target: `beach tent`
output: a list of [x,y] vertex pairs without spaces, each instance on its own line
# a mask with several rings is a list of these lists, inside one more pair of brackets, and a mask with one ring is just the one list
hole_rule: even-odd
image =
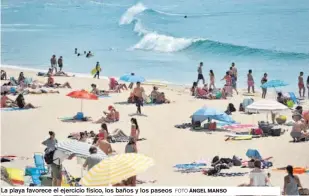
[[145,78],[141,76],[138,76],[134,74],[127,74],[122,76],[121,75],[120,80],[127,82],[134,82],[132,83],[139,82],[144,82],[145,80]]
[[212,120],[216,120],[229,123],[235,123],[235,122],[230,116],[223,112],[217,110],[213,108],[209,108],[205,106],[198,110],[191,116],[194,123],[195,122],[199,121],[202,122],[208,119],[208,118]]
[[[89,149],[92,145],[85,142],[81,142],[76,140],[65,140],[67,141],[63,141],[56,144],[57,149],[67,153],[72,153],[76,154],[77,157],[86,158],[90,156]],[[108,157],[104,152],[99,149],[98,150],[97,154],[101,156],[102,156],[103,159]]]
[[261,100],[253,103],[246,107],[247,111],[252,112],[276,112],[286,110],[288,109],[288,107],[274,100]]

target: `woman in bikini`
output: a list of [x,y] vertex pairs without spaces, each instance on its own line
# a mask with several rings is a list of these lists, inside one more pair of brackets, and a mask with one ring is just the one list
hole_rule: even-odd
[[[262,85],[268,81],[267,77],[267,73],[264,73],[264,75],[262,79],[261,78],[261,83]],[[267,88],[262,88],[262,98],[265,99],[266,97],[267,92]]]
[[209,88],[211,88],[215,89],[216,88],[215,85],[215,76],[213,70],[210,70],[209,77],[210,75],[210,83]]
[[27,104],[25,101],[24,96],[21,94],[19,94],[15,101],[15,102],[19,108],[24,109],[37,108],[34,106],[30,103]]
[[104,90],[99,90],[96,85],[97,84],[91,84],[92,89],[90,93],[94,94],[98,96],[107,95],[109,95],[109,92]]
[[1,100],[1,108],[16,107],[16,105],[13,100],[8,97],[7,94],[9,92],[5,91],[2,93]]
[[134,138],[136,142],[137,141],[138,141],[140,133],[140,130],[136,119],[135,118],[131,118],[131,132],[130,136]]
[[103,111],[103,112],[105,116],[104,118],[104,116],[99,119],[93,123],[99,124],[97,123],[109,123],[119,121],[119,112],[117,111],[116,110],[113,106],[109,106],[108,109],[109,112],[107,112]]

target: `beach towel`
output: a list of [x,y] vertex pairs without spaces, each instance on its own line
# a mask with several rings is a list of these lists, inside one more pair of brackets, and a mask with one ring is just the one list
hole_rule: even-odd
[[22,170],[14,168],[6,168],[7,174],[8,172],[10,182],[15,185],[24,185],[24,172]]
[[174,166],[175,168],[180,169],[188,169],[195,168],[204,167],[208,165],[205,163],[192,163],[190,164],[178,164]]
[[46,174],[48,173],[48,169],[45,166],[44,158],[42,153],[35,153],[34,156],[34,162],[37,169],[39,170],[40,174]]
[[28,110],[31,108],[25,108],[27,109],[23,108],[16,107],[12,107],[10,108],[1,108],[1,111],[17,111],[24,110]]
[[[110,136],[111,138],[109,142],[113,143],[120,142],[129,142],[129,136],[125,134],[122,130],[118,129],[117,129],[113,131],[114,132],[110,134]],[[145,138],[139,138],[138,141],[140,141],[147,140]]]
[[92,117],[83,117],[83,119],[80,119],[80,120],[73,117],[60,117],[62,118],[57,118],[59,119],[63,122],[87,122],[92,121],[91,118]]
[[109,95],[100,95],[99,98],[108,98],[112,96]]

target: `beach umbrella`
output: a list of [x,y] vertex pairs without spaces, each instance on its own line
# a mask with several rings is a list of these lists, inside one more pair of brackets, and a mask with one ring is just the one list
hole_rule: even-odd
[[193,121],[198,121],[202,122],[207,119],[209,118],[210,119],[216,120],[229,123],[235,123],[235,122],[230,116],[223,112],[217,110],[213,108],[209,108],[205,106],[195,112],[192,116]]
[[80,180],[80,184],[84,186],[107,186],[116,184],[126,179],[139,174],[145,171],[150,167],[154,165],[153,159],[141,154],[133,153],[127,153],[125,154],[121,154],[113,156],[103,160],[88,171],[88,173]]
[[260,100],[253,103],[248,106],[247,106],[246,110],[250,112],[274,112],[286,110],[288,109],[288,107],[276,101],[272,100],[268,100],[264,99],[265,100]]
[[274,88],[281,87],[289,85],[283,81],[279,80],[271,80],[267,82],[260,86],[263,88]]
[[[66,153],[72,154],[73,152],[77,157],[86,158],[90,156],[90,154],[89,149],[92,145],[88,143],[75,140],[66,140],[58,143],[56,145],[57,150],[60,150]],[[108,157],[105,153],[98,148],[97,154],[103,158],[101,159],[104,159]]]
[[73,91],[66,95],[72,98],[82,99],[81,100],[81,113],[82,111],[83,105],[83,101],[84,99],[91,100],[98,100],[98,97],[97,96],[93,94],[88,92],[89,91],[84,90],[81,90],[77,91]]
[[140,82],[144,82],[145,80],[145,78],[141,76],[138,76],[134,74],[127,74],[122,76],[121,75],[120,80],[127,82],[133,82],[131,83]]

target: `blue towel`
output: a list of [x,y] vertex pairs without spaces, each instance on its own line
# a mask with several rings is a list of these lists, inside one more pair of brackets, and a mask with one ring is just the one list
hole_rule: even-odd
[[262,158],[258,150],[254,149],[248,149],[246,153],[246,156],[250,158],[260,159],[261,161]]
[[45,166],[44,159],[42,154],[34,154],[34,160],[36,168],[38,168],[40,170],[40,174],[44,174],[48,173],[47,168]]
[[194,168],[203,167],[207,165],[204,163],[192,163],[190,164],[178,164],[173,167],[175,167],[179,169],[190,169]]
[[1,111],[13,111],[26,110],[31,109],[29,108],[25,108],[27,109],[23,108],[13,107],[15,108],[1,108]]
[[100,95],[99,98],[108,98],[112,96],[106,95]]

